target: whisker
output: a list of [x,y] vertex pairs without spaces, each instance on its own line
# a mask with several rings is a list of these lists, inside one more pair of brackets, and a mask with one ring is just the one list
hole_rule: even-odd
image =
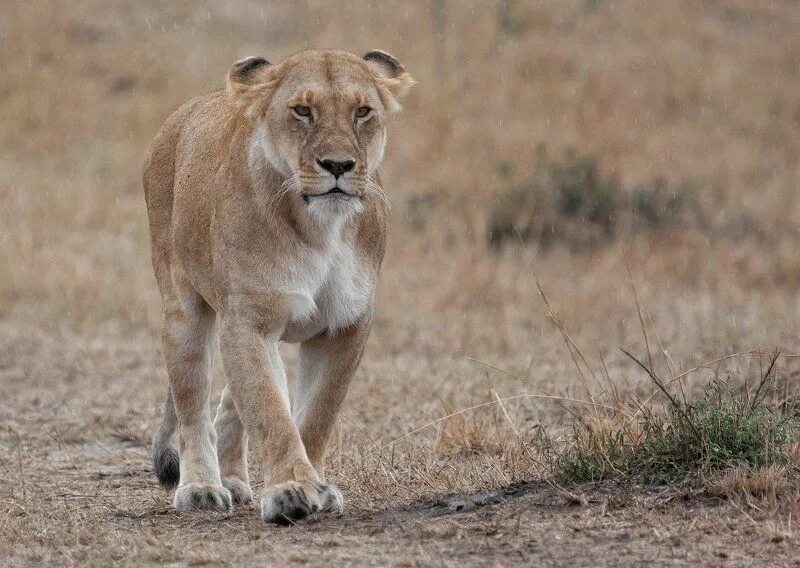
[[276,212],[281,200],[288,194],[296,189],[299,189],[300,184],[298,178],[293,175],[284,180],[277,192],[269,200],[268,205],[270,208],[269,214],[272,215]]
[[386,194],[373,178],[369,178],[365,181],[364,188],[364,193],[365,197],[375,198],[384,205],[387,209],[391,210],[391,205]]

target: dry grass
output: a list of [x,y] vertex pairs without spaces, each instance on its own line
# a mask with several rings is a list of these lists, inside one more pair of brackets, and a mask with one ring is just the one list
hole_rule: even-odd
[[[800,12],[794,2],[712,1],[420,2],[283,2],[171,3],[86,0],[63,5],[52,2],[3,2],[0,34],[0,343],[0,555],[13,564],[321,562],[363,564],[384,554],[392,563],[585,563],[604,555],[618,563],[714,561],[788,563],[795,537],[789,520],[800,502],[793,491],[795,453],[783,469],[730,473],[719,494],[751,496],[726,502],[656,499],[645,490],[627,498],[617,489],[549,488],[466,516],[427,522],[417,503],[446,492],[471,492],[547,476],[541,432],[565,442],[576,416],[608,425],[600,406],[650,398],[654,384],[618,347],[653,356],[661,377],[676,377],[705,361],[717,360],[671,386],[693,401],[713,377],[731,375],[734,390],[762,375],[765,357],[717,358],[736,352],[798,352],[797,186],[800,176]],[[345,517],[282,532],[264,529],[247,508],[224,520],[173,513],[147,470],[146,443],[156,423],[166,382],[158,345],[159,299],[151,271],[139,169],[144,148],[168,113],[194,94],[218,87],[231,61],[254,52],[273,60],[309,46],[388,50],[404,62],[420,84],[391,128],[385,178],[395,214],[372,339],[333,440],[329,474],[346,489],[350,511]],[[491,210],[514,188],[542,189],[538,172],[571,156],[593,158],[598,178],[616,186],[615,207],[628,207],[640,187],[693,188],[694,201],[674,229],[661,232],[626,221],[588,250],[559,235],[493,250],[486,239]],[[799,362],[787,356],[776,365],[773,401],[790,405]],[[625,244],[639,300],[634,299],[620,244]],[[532,261],[551,306],[544,306],[529,266]],[[558,554],[549,546],[559,538],[576,546]],[[577,495],[584,504],[571,509],[563,495]],[[664,397],[655,397],[654,411],[664,411]]]
[[729,498],[746,498],[753,497],[766,500],[774,507],[777,503],[777,499],[785,494],[791,489],[792,483],[788,477],[786,468],[778,465],[773,465],[754,471],[747,466],[734,468],[724,472],[721,477],[711,486],[720,494]]

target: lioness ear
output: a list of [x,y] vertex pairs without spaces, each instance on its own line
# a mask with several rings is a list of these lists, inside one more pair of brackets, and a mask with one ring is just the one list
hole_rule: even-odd
[[362,56],[373,72],[381,99],[388,111],[393,112],[401,109],[399,101],[416,83],[401,64],[392,55],[380,50],[373,50]]
[[256,83],[259,73],[257,72],[271,65],[265,58],[258,56],[250,56],[234,63],[231,68],[229,74],[230,81],[238,83],[248,84],[248,85]]
[[277,84],[277,80],[274,76],[274,67],[263,57],[251,56],[233,63],[227,78],[227,91],[236,104],[242,108],[245,108],[247,113],[252,116],[260,113],[268,101],[269,96]]

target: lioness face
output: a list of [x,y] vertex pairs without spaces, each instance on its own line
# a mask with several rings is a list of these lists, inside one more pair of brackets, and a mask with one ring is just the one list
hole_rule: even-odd
[[[359,211],[361,199],[374,189],[370,177],[382,162],[386,140],[386,114],[399,109],[398,99],[414,82],[398,62],[383,52],[370,52],[363,59],[348,52],[319,51],[302,53],[262,70],[264,96],[260,147],[268,161],[292,183],[287,184],[305,203],[311,211]],[[252,84],[254,91],[260,84]]]

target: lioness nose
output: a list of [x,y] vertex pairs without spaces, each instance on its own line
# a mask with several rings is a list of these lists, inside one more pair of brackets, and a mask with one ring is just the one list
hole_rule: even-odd
[[353,169],[355,163],[353,160],[337,161],[326,159],[324,160],[317,160],[320,166],[327,171],[333,174],[335,178],[337,178]]

